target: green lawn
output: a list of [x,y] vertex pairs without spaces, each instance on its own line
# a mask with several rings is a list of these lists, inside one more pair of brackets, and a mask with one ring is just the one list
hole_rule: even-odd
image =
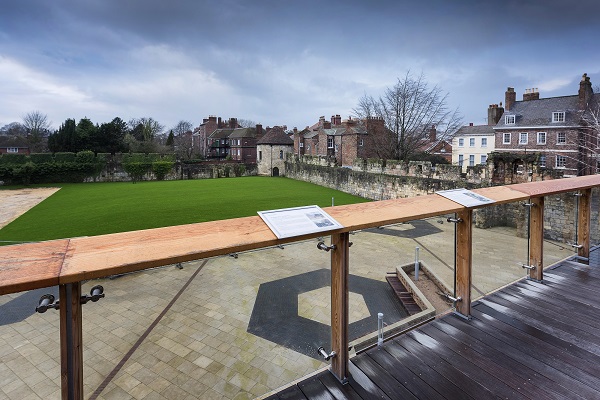
[[368,200],[341,192],[304,182],[283,178],[257,177],[238,178],[129,183],[60,184],[61,190],[0,230],[0,241],[37,241],[80,236],[90,236],[111,233],[256,215],[257,211],[316,204],[322,207],[329,206],[334,196],[336,205],[364,202]]

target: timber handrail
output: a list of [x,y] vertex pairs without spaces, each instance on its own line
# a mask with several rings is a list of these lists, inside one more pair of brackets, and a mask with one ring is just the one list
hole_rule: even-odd
[[[286,239],[277,239],[259,216],[241,218],[87,237],[82,237],[0,247],[0,295],[68,283],[78,282],[170,264],[189,261],[272,246],[323,236],[323,232]],[[331,207],[324,209],[345,227],[330,234],[342,233],[463,211],[465,207],[436,194],[415,197]],[[531,198],[600,186],[600,175],[476,189],[474,191],[496,201],[493,205],[524,200]]]

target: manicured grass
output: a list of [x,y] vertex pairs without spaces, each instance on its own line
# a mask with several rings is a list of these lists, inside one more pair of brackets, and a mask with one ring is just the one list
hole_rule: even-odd
[[35,241],[82,236],[87,236],[176,225],[256,215],[257,211],[316,204],[322,207],[329,206],[334,196],[336,205],[363,202],[367,200],[341,192],[304,182],[283,178],[255,177],[238,178],[130,183],[60,184],[61,190],[0,230],[0,241]]

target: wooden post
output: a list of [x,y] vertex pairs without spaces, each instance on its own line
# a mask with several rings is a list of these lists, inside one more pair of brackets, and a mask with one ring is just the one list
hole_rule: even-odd
[[457,213],[457,217],[463,221],[457,223],[456,238],[456,296],[462,299],[456,302],[456,312],[465,317],[470,317],[471,299],[472,271],[472,209],[464,209]]
[[331,360],[331,370],[341,383],[347,382],[348,374],[348,364],[349,356],[348,351],[349,293],[348,280],[349,274],[349,233],[342,233],[340,234],[332,235],[332,245],[335,245],[335,249],[331,251],[331,323],[332,349],[337,354]]
[[578,230],[577,234],[578,240],[577,244],[583,246],[577,249],[578,255],[589,259],[590,245],[591,198],[592,194],[592,189],[580,190],[581,196],[578,197],[579,204],[578,209]]
[[61,354],[61,391],[63,400],[78,400],[83,399],[83,355],[82,332],[82,318],[80,296],[81,298],[81,281],[76,283],[59,285],[60,305],[60,332]]
[[543,251],[544,229],[544,197],[531,198],[529,203],[533,204],[530,208],[530,234],[529,245],[530,249],[529,262],[529,266],[535,266],[535,270],[530,270],[529,278],[538,281],[542,281],[543,277]]

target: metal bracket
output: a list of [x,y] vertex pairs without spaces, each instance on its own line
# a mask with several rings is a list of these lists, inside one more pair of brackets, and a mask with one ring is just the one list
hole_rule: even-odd
[[331,353],[327,353],[323,346],[320,346],[317,351],[326,361],[328,361],[336,356],[336,352],[334,351],[329,352]]
[[51,294],[45,294],[40,298],[39,303],[35,310],[39,313],[44,313],[50,308],[55,309],[59,309],[59,300],[55,301],[55,297]]
[[447,293],[442,294],[448,299],[455,303],[463,300],[462,299],[460,296],[456,298]]
[[581,193],[577,192],[579,193],[574,193],[573,196],[576,197],[583,197],[584,195],[585,194]]
[[322,241],[319,241],[317,244],[317,248],[324,251],[329,252],[330,250],[334,250],[336,249],[336,245],[335,244],[328,246]]
[[89,301],[96,302],[101,298],[105,298],[103,286],[99,285],[95,285],[97,286],[92,287],[89,295],[85,295],[81,296],[80,300],[81,304],[85,304]]
[[528,207],[533,207],[537,204],[529,202],[528,202],[526,203],[522,203],[523,206]]
[[238,254],[236,253],[230,253],[229,256],[235,258],[233,259],[238,259]]
[[458,223],[463,222],[463,219],[461,218],[456,218],[448,217],[447,220],[447,222],[452,223]]
[[537,266],[533,265],[520,264],[523,269],[526,269],[532,271],[530,270],[535,270]]
[[[55,297],[51,294],[45,294],[40,298],[38,306],[36,308],[36,312],[41,313],[45,313],[49,308],[56,309],[60,309],[60,300],[55,300]],[[91,288],[89,295],[85,295],[81,296],[80,301],[81,304],[85,304],[89,301],[96,302],[101,298],[105,298],[103,286],[99,285],[95,285],[95,286]]]
[[579,249],[583,248],[584,246],[580,244],[570,243],[569,244],[570,246],[574,248]]

